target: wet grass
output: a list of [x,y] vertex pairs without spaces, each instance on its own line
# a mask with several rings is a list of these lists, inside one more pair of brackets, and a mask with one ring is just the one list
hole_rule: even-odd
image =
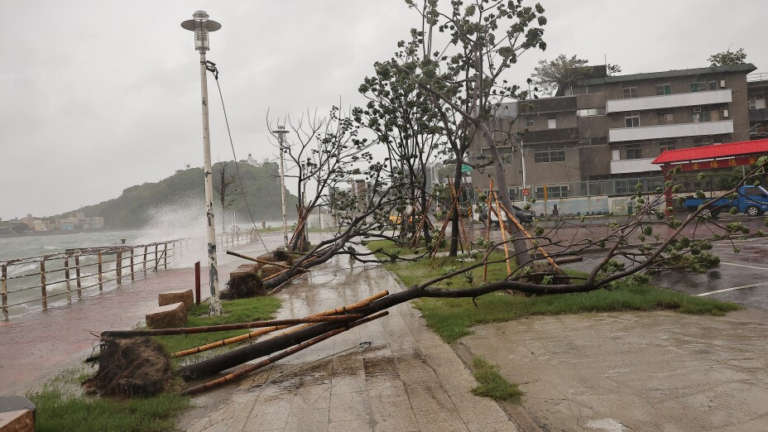
[[473,357],[473,375],[479,385],[472,389],[473,394],[494,399],[519,404],[523,392],[519,389],[517,384],[508,382],[499,372],[498,367],[489,363],[481,357]]
[[80,396],[78,389],[80,381],[88,375],[83,367],[68,370],[45,384],[41,390],[28,393],[26,396],[36,405],[36,431],[45,432],[79,431],[88,432],[114,431],[119,432],[155,432],[176,430],[175,420],[179,413],[191,405],[190,398],[171,393],[148,398],[138,398],[122,400],[109,398],[94,398]]
[[[214,317],[208,317],[208,303],[191,308],[188,312],[188,322],[186,327],[192,327],[246,322],[272,319],[281,306],[281,300],[272,296],[263,296],[229,301],[222,301],[222,305],[225,315]],[[166,349],[170,353],[196,347],[223,339],[248,333],[250,330],[237,330],[231,331],[155,337]],[[223,350],[231,349],[240,345],[234,344],[213,350],[209,353],[219,353]]]
[[[620,282],[612,289],[601,289],[585,293],[563,294],[527,297],[510,295],[505,292],[492,293],[474,299],[466,298],[449,299],[425,298],[415,302],[414,306],[421,311],[429,327],[449,344],[471,333],[470,327],[479,324],[510,321],[528,316],[629,311],[673,310],[677,312],[691,314],[705,314],[719,316],[738,309],[738,305],[706,298],[696,297],[648,285],[636,285]],[[386,268],[396,274],[408,287],[425,282],[449,271],[472,264],[459,259],[446,257],[433,260],[426,258],[416,262],[386,264]],[[482,284],[482,267],[472,271],[470,276],[459,276],[435,285],[451,289],[466,288]],[[503,280],[507,274],[504,262],[489,265],[488,281]],[[494,252],[492,259],[501,260],[505,257],[503,252]],[[568,275],[579,276],[579,272],[567,270]]]

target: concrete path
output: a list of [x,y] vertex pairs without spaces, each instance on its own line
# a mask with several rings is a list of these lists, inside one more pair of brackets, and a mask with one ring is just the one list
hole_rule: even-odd
[[472,353],[500,366],[501,373],[511,381],[519,383],[525,393],[524,406],[545,431],[768,431],[768,314],[757,310],[743,310],[720,317],[683,315],[671,312],[596,314],[528,318],[511,322],[478,326],[474,334],[460,340]]
[[[184,415],[179,427],[192,431],[373,431],[514,431],[518,430],[498,404],[491,400],[474,396],[469,391],[477,383],[451,348],[430,331],[409,303],[390,309],[389,316],[353,329],[279,362],[273,367],[230,386],[195,398],[196,409]],[[298,317],[356,302],[384,290],[397,292],[402,288],[383,267],[371,265],[350,267],[345,258],[312,270],[310,279],[297,281],[279,294],[284,303],[278,318]],[[358,348],[360,342],[372,342],[369,348]]]

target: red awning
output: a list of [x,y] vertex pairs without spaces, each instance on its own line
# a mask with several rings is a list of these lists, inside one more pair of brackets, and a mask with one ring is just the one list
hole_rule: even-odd
[[742,156],[764,154],[768,154],[768,139],[748,141],[725,144],[719,144],[702,147],[689,148],[666,151],[651,162],[654,164],[672,164],[696,161],[704,161],[731,158]]

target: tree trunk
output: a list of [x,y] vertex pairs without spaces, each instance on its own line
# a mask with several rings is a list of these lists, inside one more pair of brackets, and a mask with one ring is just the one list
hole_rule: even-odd
[[[452,213],[451,228],[451,241],[450,245],[449,256],[454,257],[458,256],[460,225],[460,207],[458,202],[461,183],[461,178],[462,174],[461,169],[463,164],[463,160],[461,154],[457,154],[456,165],[454,176],[454,191],[457,201]],[[453,199],[451,199],[451,205],[454,205]]]
[[430,230],[429,225],[427,221],[429,210],[427,207],[428,202],[427,198],[426,187],[426,176],[424,176],[424,181],[422,189],[421,199],[421,203],[422,215],[421,214],[423,231],[425,245],[429,245],[432,239]]
[[[508,193],[505,171],[496,147],[492,134],[485,123],[480,122],[476,125],[481,131],[486,142],[489,148],[494,161],[494,178],[499,191],[498,194],[502,204],[512,215],[512,203]],[[527,243],[516,224],[510,224],[510,228],[515,238],[513,242],[516,255],[516,260],[519,266],[524,266],[529,264],[532,260]],[[503,218],[504,214],[499,214],[499,218]]]

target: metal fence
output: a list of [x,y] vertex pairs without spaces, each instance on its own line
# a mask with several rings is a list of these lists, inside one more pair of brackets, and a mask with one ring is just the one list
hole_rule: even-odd
[[[637,185],[640,184],[642,193],[654,193],[659,188],[664,188],[664,177],[651,177],[572,182],[534,185],[529,186],[530,190],[529,198],[543,199],[546,187],[547,199],[553,199],[587,197],[598,196],[624,196],[633,194],[637,192]],[[523,199],[523,188],[519,186],[509,188],[510,197],[514,200],[519,201]]]
[[119,286],[129,277],[132,282],[138,277],[146,277],[147,273],[167,269],[169,262],[178,254],[183,256],[183,250],[189,248],[189,239],[177,239],[141,245],[119,245],[102,247],[69,249],[62,253],[0,261],[0,286],[2,298],[2,314],[5,321],[9,320],[9,309],[14,308],[34,307],[39,304],[43,309],[47,309],[50,300],[66,296],[67,303],[71,303],[74,294],[80,300],[85,290],[97,288],[102,291],[107,283],[114,282]]

